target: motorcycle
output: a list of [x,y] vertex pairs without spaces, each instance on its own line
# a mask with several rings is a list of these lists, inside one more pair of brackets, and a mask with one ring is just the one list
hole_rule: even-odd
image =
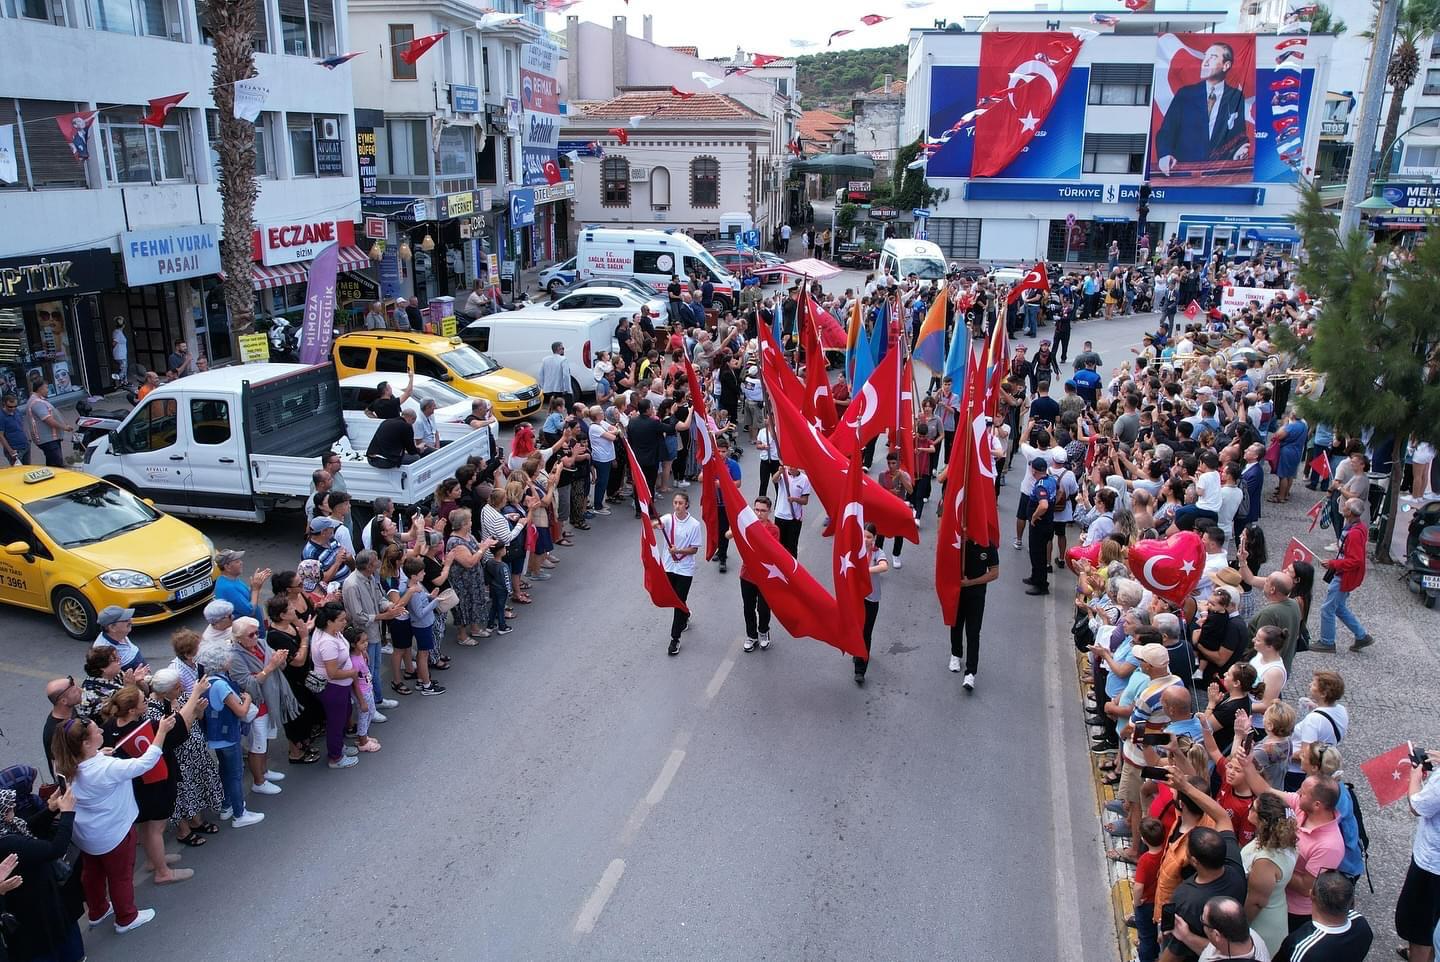
[[1440,502],[1430,502],[1416,509],[1408,527],[1406,559],[1407,563],[1407,584],[1411,591],[1422,595],[1427,608],[1435,608],[1440,596]]
[[123,392],[127,406],[123,408],[107,408],[96,411],[88,400],[82,399],[76,403],[77,416],[71,442],[77,451],[85,449],[96,440],[118,429],[138,401],[138,396],[135,390],[127,386]]

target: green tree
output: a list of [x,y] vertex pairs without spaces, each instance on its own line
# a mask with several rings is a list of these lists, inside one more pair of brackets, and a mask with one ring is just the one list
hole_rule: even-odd
[[1329,6],[1324,4],[1317,4],[1316,9],[1310,20],[1310,27],[1311,33],[1339,36],[1346,32],[1347,27],[1344,21],[1334,16],[1333,12]]
[[924,168],[914,169],[907,169],[908,165],[919,155],[923,139],[918,138],[914,142],[901,146],[897,151],[892,176],[889,203],[902,211],[926,207],[933,198],[936,191],[928,185]]
[[1440,383],[1435,362],[1440,343],[1440,315],[1434,310],[1440,293],[1440,240],[1432,236],[1414,248],[1413,258],[1397,258],[1388,246],[1369,244],[1360,230],[1340,238],[1336,214],[1323,208],[1318,188],[1312,184],[1304,192],[1302,206],[1294,218],[1308,252],[1299,277],[1309,293],[1323,301],[1311,341],[1301,344],[1285,329],[1275,330],[1278,343],[1296,350],[1302,362],[1324,376],[1323,393],[1297,399],[1299,411],[1312,424],[1321,421],[1352,435],[1373,427],[1376,436],[1396,438],[1390,488],[1392,493],[1375,558],[1390,563],[1389,548],[1396,521],[1398,498],[1404,471],[1404,446],[1409,436],[1440,444]]

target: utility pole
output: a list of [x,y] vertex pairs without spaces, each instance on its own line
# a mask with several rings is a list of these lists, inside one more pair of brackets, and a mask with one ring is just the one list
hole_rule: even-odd
[[[1370,168],[1375,149],[1381,105],[1385,90],[1387,69],[1394,43],[1400,0],[1376,0],[1377,9],[1375,34],[1362,97],[1360,116],[1355,129],[1355,139],[1342,207],[1339,232],[1342,239],[1359,226],[1360,211],[1357,205],[1369,195]],[[1376,171],[1377,178],[1384,172]]]

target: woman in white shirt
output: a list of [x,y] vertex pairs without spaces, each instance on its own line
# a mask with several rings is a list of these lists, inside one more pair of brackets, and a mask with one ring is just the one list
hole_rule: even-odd
[[126,758],[100,753],[104,738],[99,726],[85,719],[72,719],[59,726],[52,742],[56,772],[70,780],[75,801],[74,843],[82,850],[82,883],[89,921],[92,928],[114,912],[116,932],[125,934],[155,918],[154,909],[138,910],[135,905],[133,877],[137,843],[135,822],[139,812],[130,780],[148,773],[161,760],[164,740],[176,723],[173,714],[158,722],[156,737],[139,758]]
[[604,420],[602,408],[597,405],[589,408],[587,414],[589,419],[588,434],[591,451],[591,461],[594,467],[595,477],[592,500],[592,510],[598,515],[608,515],[612,513],[607,506],[609,479],[616,457],[614,443],[620,436],[620,431]]
[[[682,602],[686,601],[696,567],[695,557],[704,542],[705,528],[701,521],[690,514],[690,500],[687,494],[677,491],[672,500],[673,512],[652,522],[660,531],[664,544],[661,548],[661,561],[671,585]],[[681,633],[689,628],[689,615],[684,609],[676,608],[673,612],[671,634],[668,655],[678,655]]]

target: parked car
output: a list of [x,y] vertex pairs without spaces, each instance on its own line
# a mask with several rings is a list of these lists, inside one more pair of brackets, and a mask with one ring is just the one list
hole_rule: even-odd
[[592,311],[605,311],[614,326],[622,319],[632,317],[639,312],[642,306],[647,307],[653,316],[665,316],[667,302],[653,296],[639,296],[628,288],[595,286],[565,293],[552,302],[539,307],[555,311],[585,310]]
[[0,468],[0,602],[52,613],[70,637],[91,642],[97,635],[96,612],[112,605],[134,610],[134,623],[143,625],[165,620],[206,602],[213,594],[215,573],[210,540],[188,524],[164,514],[122,488],[77,470],[21,467]]
[[541,271],[538,280],[541,287],[554,298],[556,293],[574,282],[577,274],[576,267],[576,259],[572,257],[565,261],[554,265]]
[[477,351],[503,358],[505,363],[518,371],[538,377],[541,362],[552,353],[551,344],[561,342],[571,363],[572,379],[571,392],[577,396],[593,393],[595,385],[591,371],[595,354],[602,350],[617,350],[613,335],[617,324],[611,312],[603,309],[552,310],[548,305],[537,305],[518,311],[495,313],[468,323],[461,331],[462,339]]
[[731,274],[738,276],[747,268],[765,284],[783,281],[785,274],[773,268],[786,262],[780,256],[769,252],[740,251],[733,247],[718,246],[709,249],[713,257]]
[[[437,379],[417,373],[413,380],[410,397],[402,402],[402,407],[419,415],[422,402],[428,400],[436,402],[435,421],[458,422],[470,414],[472,399]],[[379,385],[388,382],[394,389],[397,397],[407,382],[407,374],[380,372],[370,372],[344,377],[340,382],[342,408],[347,411],[365,412],[379,395]]]
[[652,314],[664,315],[668,309],[667,298],[658,294],[654,289],[632,277],[627,277],[601,275],[586,279],[578,279],[555,295],[556,300],[561,296],[582,290],[593,288],[621,288],[649,302]]
[[381,331],[361,331],[346,334],[335,340],[332,353],[339,376],[344,377],[373,371],[403,375],[408,371],[441,380],[463,395],[484,398],[492,402],[497,420],[506,421],[526,418],[540,409],[539,384],[533,377],[505,367],[493,358],[463,343],[460,337],[449,338],[430,334]]

